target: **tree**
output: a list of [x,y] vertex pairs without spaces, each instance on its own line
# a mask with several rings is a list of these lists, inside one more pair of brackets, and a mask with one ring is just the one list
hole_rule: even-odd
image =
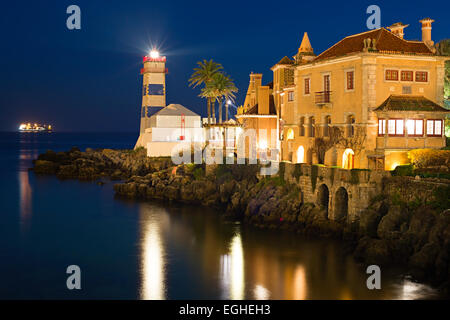
[[[450,99],[450,57],[449,58],[445,63],[445,76],[444,93],[444,97],[447,101]],[[443,56],[450,56],[450,44],[450,39],[446,39],[442,40],[436,44],[436,54]]]
[[366,139],[366,131],[364,127],[356,127],[353,136],[345,136],[344,131],[340,128],[336,126],[330,126],[328,132],[328,136],[319,136],[314,139],[312,150],[317,156],[319,164],[324,164],[325,156],[326,152],[333,147],[336,147],[346,149],[352,149],[355,154],[359,154],[363,150]]
[[[223,69],[221,64],[214,62],[212,59],[208,61],[204,60],[200,62],[197,62],[198,67],[194,68],[194,71],[189,80],[189,86],[194,88],[200,85],[205,85],[205,88],[208,83],[212,81],[213,77]],[[208,124],[212,123],[211,122],[211,105],[214,100],[208,96],[207,101]]]
[[209,84],[212,88],[215,94],[215,98],[219,104],[219,123],[222,123],[222,119],[223,119],[222,115],[223,103],[227,100],[231,100],[235,98],[235,94],[238,90],[232,80],[229,76],[223,73],[217,73]]

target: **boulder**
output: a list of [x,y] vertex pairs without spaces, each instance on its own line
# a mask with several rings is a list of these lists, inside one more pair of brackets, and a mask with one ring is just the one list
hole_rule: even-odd
[[402,224],[408,221],[408,213],[401,208],[401,207],[397,205],[392,205],[389,209],[388,213],[382,218],[378,226],[377,233],[378,237],[387,239],[394,238],[398,238],[400,232],[400,228]]
[[54,174],[56,173],[58,169],[58,165],[54,162],[46,160],[36,160],[34,164],[34,172],[38,174]]

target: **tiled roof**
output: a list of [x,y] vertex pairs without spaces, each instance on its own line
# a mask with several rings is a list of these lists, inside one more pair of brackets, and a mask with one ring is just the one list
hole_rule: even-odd
[[278,65],[287,65],[294,64],[294,61],[290,59],[286,56],[282,58],[277,64]]
[[180,116],[183,114],[186,116],[199,116],[199,115],[179,104],[171,104],[167,106],[166,106],[156,113],[155,114],[159,116]]
[[[269,98],[269,115],[276,115],[276,109],[275,107],[273,95],[270,95]],[[258,115],[258,103],[246,111],[244,114],[245,115]]]
[[381,51],[394,52],[398,53],[432,55],[432,51],[421,41],[410,41],[401,38],[384,28],[381,28],[374,30],[346,37],[316,57],[313,61],[318,61],[329,58],[341,56],[352,53],[361,52],[364,48],[364,39],[369,38],[376,39],[376,50]]
[[425,111],[446,112],[450,111],[442,107],[436,103],[428,99],[423,96],[408,96],[394,95],[390,95],[381,105],[373,111]]

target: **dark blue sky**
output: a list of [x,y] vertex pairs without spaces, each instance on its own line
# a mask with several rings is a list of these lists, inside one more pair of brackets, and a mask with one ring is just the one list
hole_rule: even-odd
[[[432,35],[434,42],[450,36],[449,5],[447,1],[298,1],[254,1],[250,0],[208,1],[197,0],[183,1],[115,1],[45,0],[41,1],[2,1],[0,27],[2,47],[0,53],[1,82],[0,101],[0,131],[15,130],[21,121],[50,122],[59,131],[138,131],[142,80],[139,74],[143,57],[154,43],[167,56],[169,72],[167,79],[167,103],[180,103],[204,115],[205,103],[197,97],[199,91],[188,88],[187,81],[197,60],[211,58],[221,63],[234,80],[239,90],[237,104],[242,103],[248,84],[248,75],[251,71],[264,73],[263,81],[268,82],[273,77],[269,68],[285,55],[291,56],[295,54],[304,31],[307,31],[316,55],[347,35],[366,31],[366,9],[371,3],[381,7],[381,25],[386,26],[399,21],[410,25],[405,31],[405,39],[421,39],[419,19],[430,16],[437,21],[433,25]],[[73,3],[81,7],[81,31],[71,31],[66,28],[66,8]]]

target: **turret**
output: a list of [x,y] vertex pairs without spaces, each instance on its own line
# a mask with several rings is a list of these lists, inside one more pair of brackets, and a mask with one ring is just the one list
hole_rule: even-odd
[[430,47],[434,45],[434,43],[432,40],[431,35],[431,31],[432,27],[431,24],[435,21],[430,18],[425,18],[419,21],[422,25],[422,41]]

